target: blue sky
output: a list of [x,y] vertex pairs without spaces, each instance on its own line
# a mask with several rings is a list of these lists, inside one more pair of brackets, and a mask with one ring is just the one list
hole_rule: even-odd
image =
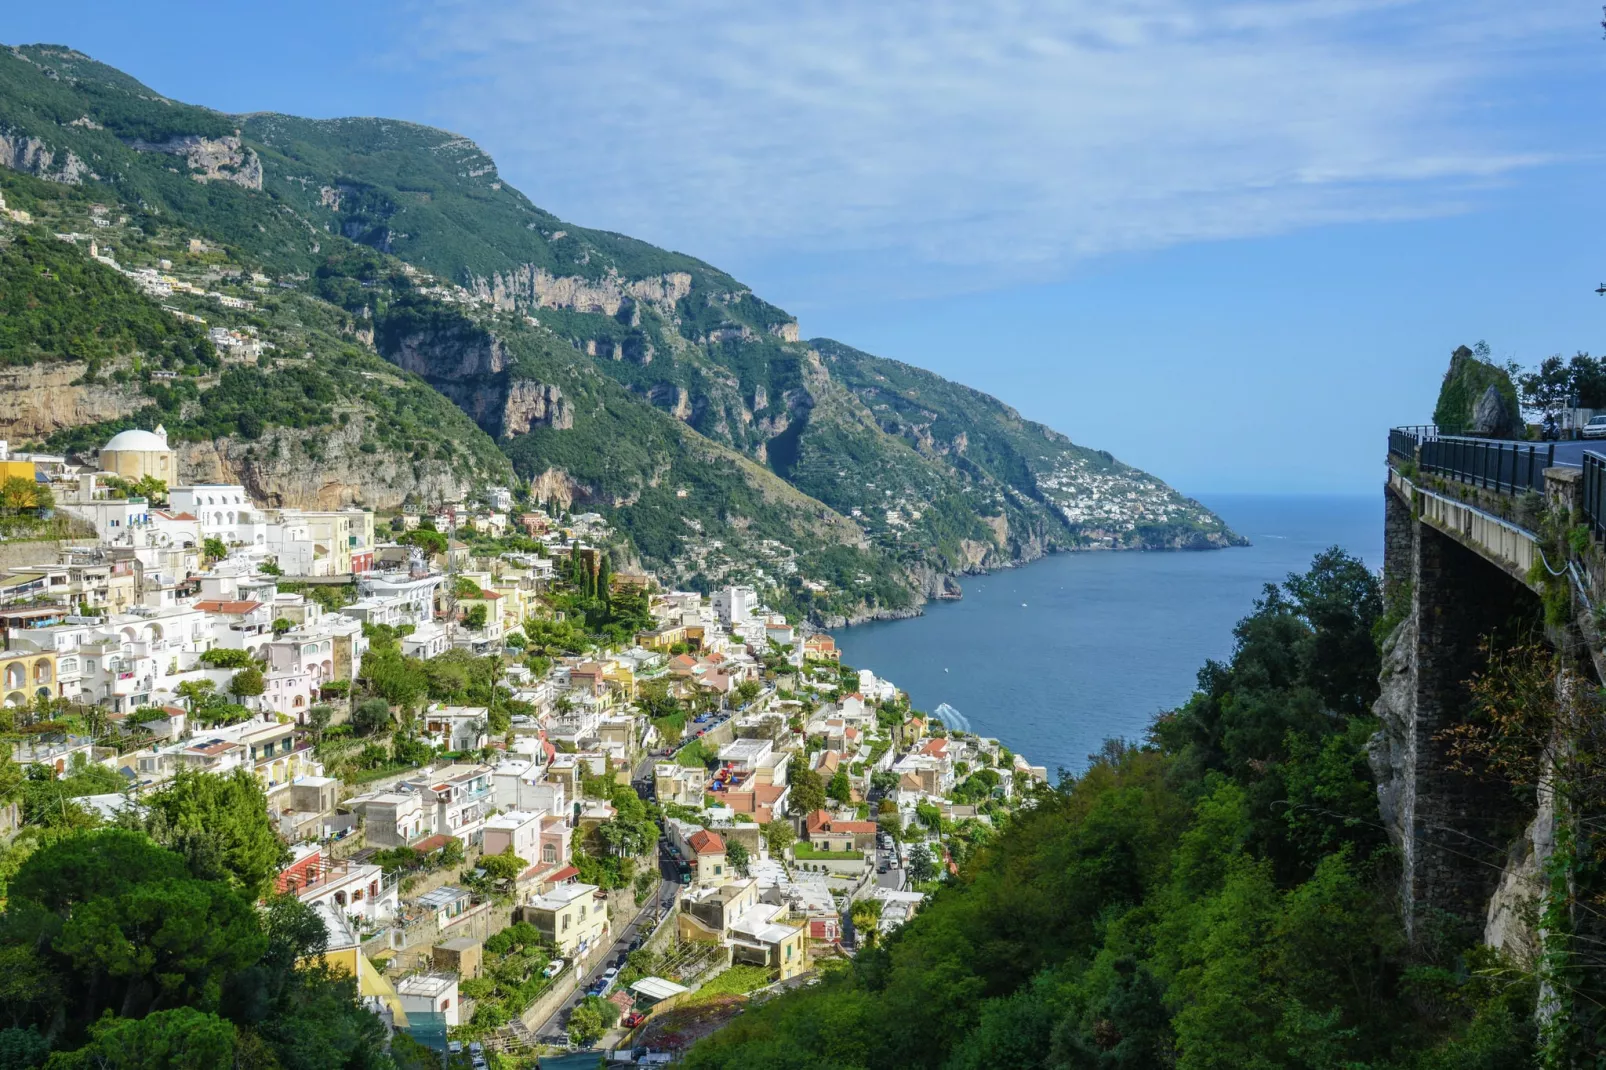
[[1029,416],[1159,474],[1186,491],[1373,491],[1378,482],[1387,424],[1426,420],[1450,349],[1485,338],[1498,356],[1530,364],[1553,352],[1601,351],[1606,302],[1590,292],[1606,275],[1599,196],[1606,55],[1597,3],[1550,0],[1063,0],[1058,5],[620,0],[616,3],[279,3],[272,15],[215,3],[82,4],[7,12],[5,39],[70,44],[175,97],[232,111],[277,110],[317,116],[380,114],[435,124],[475,138],[534,202],[577,223],[621,231],[709,259],[799,317],[805,337],[825,336],[932,369],[998,395]]

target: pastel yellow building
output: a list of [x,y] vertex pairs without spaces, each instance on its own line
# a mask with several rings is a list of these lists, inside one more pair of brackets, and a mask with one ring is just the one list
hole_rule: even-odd
[[4,651],[0,653],[0,682],[3,682],[4,706],[22,705],[38,697],[53,698],[59,695],[59,686],[57,678],[57,657],[55,653],[29,653]]
[[172,485],[177,483],[176,453],[169,447],[165,428],[159,425],[154,431],[131,429],[118,433],[101,448],[98,459],[101,470],[131,481],[136,481],[146,477],[154,477]]

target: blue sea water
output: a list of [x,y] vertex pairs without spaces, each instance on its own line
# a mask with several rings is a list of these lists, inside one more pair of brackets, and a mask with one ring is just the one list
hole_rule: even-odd
[[966,579],[962,600],[929,606],[924,617],[867,624],[835,632],[845,663],[875,671],[909,693],[915,708],[930,711],[945,702],[962,715],[971,731],[997,738],[1035,764],[1077,771],[1108,737],[1141,738],[1154,714],[1185,702],[1206,659],[1230,656],[1233,624],[1248,613],[1263,587],[1304,569],[1323,548],[1338,544],[1377,571],[1383,564],[1383,496],[1205,496],[1200,498],[1253,543],[1249,547],[1200,552],[1059,554],[1024,567]]

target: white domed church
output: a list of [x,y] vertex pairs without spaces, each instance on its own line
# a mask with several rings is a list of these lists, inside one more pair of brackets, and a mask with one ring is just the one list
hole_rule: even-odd
[[154,431],[135,429],[125,430],[112,437],[99,451],[98,459],[101,470],[135,482],[147,476],[162,480],[171,485],[176,482],[178,473],[175,452],[169,447],[165,428],[159,424]]

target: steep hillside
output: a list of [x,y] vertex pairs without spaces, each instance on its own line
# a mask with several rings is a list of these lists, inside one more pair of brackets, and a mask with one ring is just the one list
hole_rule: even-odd
[[231,116],[170,100],[126,75],[60,45],[0,50],[0,189],[42,229],[88,246],[139,287],[139,308],[158,302],[179,323],[248,334],[211,354],[188,333],[189,361],[163,338],[131,337],[126,315],[94,353],[21,318],[0,325],[0,377],[9,376],[15,399],[0,403],[0,432],[83,446],[118,426],[164,420],[187,444],[185,457],[210,476],[232,475],[279,500],[433,501],[470,494],[478,485],[513,481],[534,499],[608,511],[640,556],[680,584],[752,579],[785,604],[824,619],[911,610],[924,598],[954,593],[951,574],[1006,565],[1065,548],[1206,548],[1236,541],[1218,519],[1150,477],[1021,418],[1002,403],[922,371],[829,342],[801,343],[796,320],[709,264],[619,235],[573,226],[540,209],[500,179],[493,161],[466,138],[388,119],[311,120],[271,113]]

